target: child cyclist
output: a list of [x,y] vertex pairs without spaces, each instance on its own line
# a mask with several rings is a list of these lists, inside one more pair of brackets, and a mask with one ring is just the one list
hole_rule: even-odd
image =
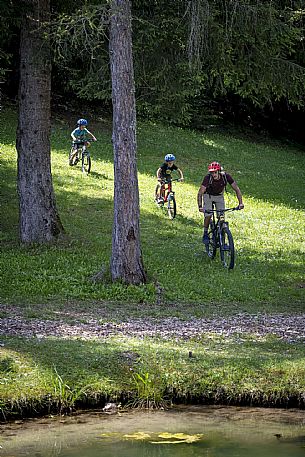
[[180,176],[179,180],[182,181],[184,180],[183,173],[181,169],[177,167],[174,163],[176,159],[173,154],[167,154],[164,159],[164,163],[158,168],[157,173],[158,184],[156,189],[155,198],[158,204],[164,203],[162,193],[163,188],[162,183],[170,181],[172,178],[172,172],[177,171]]
[[[85,127],[88,125],[88,121],[85,119],[79,119],[77,122],[78,127],[72,131],[71,136],[73,140],[73,142],[71,154],[72,155],[76,152],[77,152],[78,147],[84,145],[82,144],[86,144],[86,148],[90,146],[90,142],[88,141],[88,137],[92,138],[93,141],[97,141],[96,140],[95,136]],[[73,164],[76,164],[78,160],[77,156]]]

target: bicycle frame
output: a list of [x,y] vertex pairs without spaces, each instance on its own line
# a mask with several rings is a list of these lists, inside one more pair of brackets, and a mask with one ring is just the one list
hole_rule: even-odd
[[165,203],[167,202],[170,194],[174,195],[175,193],[172,189],[172,180],[164,182],[161,183],[160,192],[160,197],[162,197]]
[[233,211],[236,209],[234,208],[230,208],[222,210],[213,209],[209,211],[206,211],[206,215],[207,214],[211,213],[212,217],[213,226],[214,226],[213,232],[219,232],[221,228],[221,226],[225,223],[226,225],[226,222],[224,216],[224,212],[229,211]]
[[213,203],[213,209],[205,213],[207,214],[211,214],[212,217],[209,224],[209,233],[208,231],[209,241],[206,245],[206,250],[209,257],[213,259],[216,255],[217,248],[221,249],[220,250],[220,254],[221,260],[224,266],[229,269],[233,269],[234,265],[235,251],[233,238],[229,228],[228,222],[226,222],[224,217],[224,213],[232,211],[239,210],[239,207],[231,208],[220,210],[215,209],[215,205]]
[[94,140],[88,139],[84,140],[79,140],[73,141],[72,146],[72,148],[69,157],[69,162],[70,166],[76,165],[79,160],[80,159],[81,159],[82,167],[82,171],[85,172],[89,173],[91,168],[91,160],[90,153],[87,148],[87,144]]
[[172,179],[168,181],[163,181],[161,182],[159,190],[158,189],[158,185],[156,191],[156,197],[158,191],[161,199],[162,205],[163,207],[166,203],[168,215],[170,219],[174,219],[176,215],[176,206],[175,193],[172,188],[172,182],[175,181],[180,181],[179,177],[176,179]]
[[90,157],[90,153],[87,149],[87,146],[85,145],[83,145],[82,150],[82,157],[86,155],[88,157]]
[[87,146],[86,143],[91,141],[89,140],[85,140],[87,141],[75,141],[73,142],[73,146],[76,146],[77,153],[79,153],[79,150],[81,150],[82,155],[87,154],[85,155],[90,156],[90,152],[87,150]]

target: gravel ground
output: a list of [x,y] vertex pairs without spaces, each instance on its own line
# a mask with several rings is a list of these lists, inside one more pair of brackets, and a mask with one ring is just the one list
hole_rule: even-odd
[[[104,339],[113,336],[135,337],[140,338],[157,336],[165,339],[172,338],[186,340],[190,338],[206,334],[215,334],[227,337],[237,335],[241,338],[249,335],[253,338],[258,340],[269,335],[274,335],[286,342],[305,342],[305,314],[292,315],[280,314],[262,314],[252,315],[244,313],[237,314],[231,317],[207,318],[184,320],[176,318],[155,319],[133,318],[116,323],[100,321],[98,314],[84,314],[66,313],[64,317],[57,320],[25,319],[18,308],[0,306],[0,312],[4,317],[0,318],[0,335],[5,335],[42,338],[48,337],[94,339],[100,338]],[[72,318],[74,323],[70,322]]]

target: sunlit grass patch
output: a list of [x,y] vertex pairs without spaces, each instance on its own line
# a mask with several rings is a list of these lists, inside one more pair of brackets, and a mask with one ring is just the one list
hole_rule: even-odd
[[[8,110],[0,158],[0,178],[2,185],[0,239],[2,243],[0,264],[2,286],[0,296],[2,302],[18,302],[31,303],[56,300],[109,300],[142,303],[145,316],[150,312],[150,305],[156,303],[165,304],[174,302],[205,305],[210,313],[214,303],[230,306],[237,303],[245,310],[287,310],[287,301],[291,309],[303,310],[304,290],[297,285],[304,283],[302,263],[304,254],[304,196],[300,191],[304,181],[304,154],[296,148],[269,141],[257,143],[212,130],[202,133],[147,123],[138,123],[138,149],[137,154],[141,216],[140,221],[143,258],[149,283],[138,288],[111,283],[109,272],[113,216],[113,169],[111,128],[106,129],[104,124],[94,132],[99,140],[90,147],[92,159],[92,173],[88,176],[83,175],[79,166],[69,167],[70,127],[58,122],[53,125],[51,146],[53,179],[58,210],[66,232],[65,237],[55,245],[46,247],[20,247],[18,240],[18,202],[16,188],[15,112]],[[244,195],[245,210],[227,216],[234,237],[236,249],[236,266],[232,272],[224,271],[218,256],[212,261],[206,257],[202,241],[202,216],[197,209],[196,195],[209,162],[216,159],[220,161],[237,181]],[[185,175],[185,183],[173,183],[177,201],[177,218],[171,222],[165,212],[153,202],[157,170],[167,152],[174,152]],[[228,206],[236,206],[236,195],[230,191],[225,196]],[[102,270],[103,281],[91,281]]]

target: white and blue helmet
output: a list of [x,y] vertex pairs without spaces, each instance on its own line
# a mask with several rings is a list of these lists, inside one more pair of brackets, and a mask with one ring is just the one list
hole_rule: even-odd
[[82,125],[86,126],[88,123],[89,122],[85,119],[80,119],[77,121],[77,125],[81,126]]
[[175,161],[176,159],[174,155],[172,154],[169,154],[165,155],[165,159],[164,157],[165,162]]

